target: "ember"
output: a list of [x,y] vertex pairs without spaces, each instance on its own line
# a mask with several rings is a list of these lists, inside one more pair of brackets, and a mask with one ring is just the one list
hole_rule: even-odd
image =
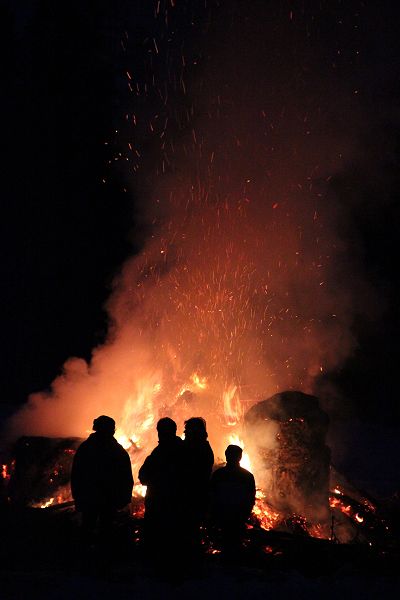
[[1,476],[4,480],[9,481],[10,477],[11,477],[10,470],[9,466],[6,464],[2,464],[1,467]]
[[253,513],[259,522],[260,525],[263,529],[268,530],[273,529],[276,524],[282,519],[282,514],[273,510],[268,504],[266,500],[265,494],[262,490],[258,489],[256,493],[256,503],[254,508]]

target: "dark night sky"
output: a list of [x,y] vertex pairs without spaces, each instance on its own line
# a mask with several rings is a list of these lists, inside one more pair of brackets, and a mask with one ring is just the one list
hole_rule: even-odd
[[[2,162],[2,325],[1,398],[4,413],[24,402],[29,393],[48,387],[69,355],[89,357],[92,348],[104,339],[107,323],[103,306],[109,294],[111,279],[126,257],[138,249],[141,235],[135,217],[135,201],[122,169],[108,167],[111,149],[103,144],[123,122],[126,92],[120,81],[127,67],[139,71],[145,55],[141,45],[152,25],[152,12],[138,9],[144,2],[117,1],[52,2],[47,0],[27,0],[17,3],[4,1],[0,7],[2,104],[2,143],[5,156]],[[397,37],[398,10],[395,2],[369,3],[357,2],[310,2],[326,15],[320,18],[322,45],[328,53],[337,44],[330,29],[332,14],[354,15],[359,10],[361,32],[344,31],[341,45],[348,48],[360,34],[365,55],[359,78],[367,97],[367,115],[379,111],[381,128],[365,126],[365,156],[338,176],[335,184],[338,195],[350,197],[352,225],[359,235],[361,259],[385,313],[375,322],[354,324],[360,347],[340,372],[331,376],[344,395],[352,398],[351,415],[370,429],[381,424],[392,441],[394,424],[398,418],[396,341],[398,332],[397,272],[398,199],[400,151],[399,93],[398,82],[400,52]],[[124,31],[135,32],[127,53],[121,51],[120,40]],[[298,3],[284,2],[288,14]]]
[[113,26],[120,27],[117,3],[113,3],[117,15],[99,3],[93,15],[88,3],[64,3],[26,2],[26,15],[3,7],[6,18],[1,20],[6,36],[2,33],[5,88],[9,93],[3,99],[3,146],[6,150],[6,163],[3,193],[3,296],[3,321],[2,402],[21,403],[29,392],[48,386],[68,355],[89,355],[92,347],[103,339],[106,324],[102,306],[108,294],[111,278],[131,248],[129,234],[132,223],[132,200],[122,193],[120,182],[111,182],[107,188],[101,182],[108,157],[104,143],[113,128],[116,86],[113,68],[118,52]]

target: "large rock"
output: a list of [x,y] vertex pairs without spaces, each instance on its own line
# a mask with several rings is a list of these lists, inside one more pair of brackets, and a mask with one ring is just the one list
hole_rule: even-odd
[[252,456],[256,456],[256,468],[260,485],[265,489],[268,501],[279,510],[287,514],[295,513],[301,514],[314,521],[324,519],[329,513],[328,497],[329,487],[330,451],[325,442],[329,421],[327,414],[321,409],[318,398],[298,391],[287,391],[275,395],[267,400],[257,403],[245,414],[245,443],[251,450]]

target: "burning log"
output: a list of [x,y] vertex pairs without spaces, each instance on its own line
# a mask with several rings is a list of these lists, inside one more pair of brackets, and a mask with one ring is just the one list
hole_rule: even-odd
[[330,418],[321,409],[317,397],[294,391],[287,391],[273,396],[267,400],[257,403],[245,414],[245,427],[246,445],[252,449],[252,454],[257,458],[260,472],[264,474],[264,481],[260,481],[270,503],[281,512],[287,515],[300,514],[313,522],[324,520],[329,516],[329,485],[330,451],[325,442]]
[[24,436],[17,441],[13,450],[13,459],[14,465],[8,485],[8,496],[13,503],[22,506],[46,507],[55,504],[71,500],[69,484],[73,457],[77,447],[83,441],[79,438],[55,438]]

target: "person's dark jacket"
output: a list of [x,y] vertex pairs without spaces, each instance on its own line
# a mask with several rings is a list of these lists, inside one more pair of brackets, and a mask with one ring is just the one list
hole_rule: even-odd
[[145,500],[146,518],[163,518],[170,513],[175,513],[182,501],[182,483],[183,441],[177,435],[170,440],[160,442],[157,446],[146,459],[139,471],[139,479],[142,484],[147,486]]
[[95,506],[113,509],[120,509],[130,503],[131,499],[133,484],[132,470],[129,455],[113,436],[96,432],[91,434],[89,438],[80,445],[74,457],[71,475],[71,489],[77,510],[83,511],[90,509]]
[[194,441],[184,440],[184,463],[187,470],[190,483],[195,487],[208,487],[214,461],[214,455],[211,447],[208,441]]
[[186,512],[192,513],[195,517],[197,513],[199,517],[205,513],[207,503],[210,479],[211,474],[214,462],[214,455],[211,447],[208,441],[185,440],[183,444],[184,448],[184,460],[183,464],[184,484],[184,493],[186,505]]
[[211,503],[211,509],[214,519],[218,522],[222,523],[231,521],[234,522],[245,522],[250,515],[255,502],[255,497],[256,489],[254,477],[250,472],[238,465],[227,465],[216,470],[213,474],[210,481]]

